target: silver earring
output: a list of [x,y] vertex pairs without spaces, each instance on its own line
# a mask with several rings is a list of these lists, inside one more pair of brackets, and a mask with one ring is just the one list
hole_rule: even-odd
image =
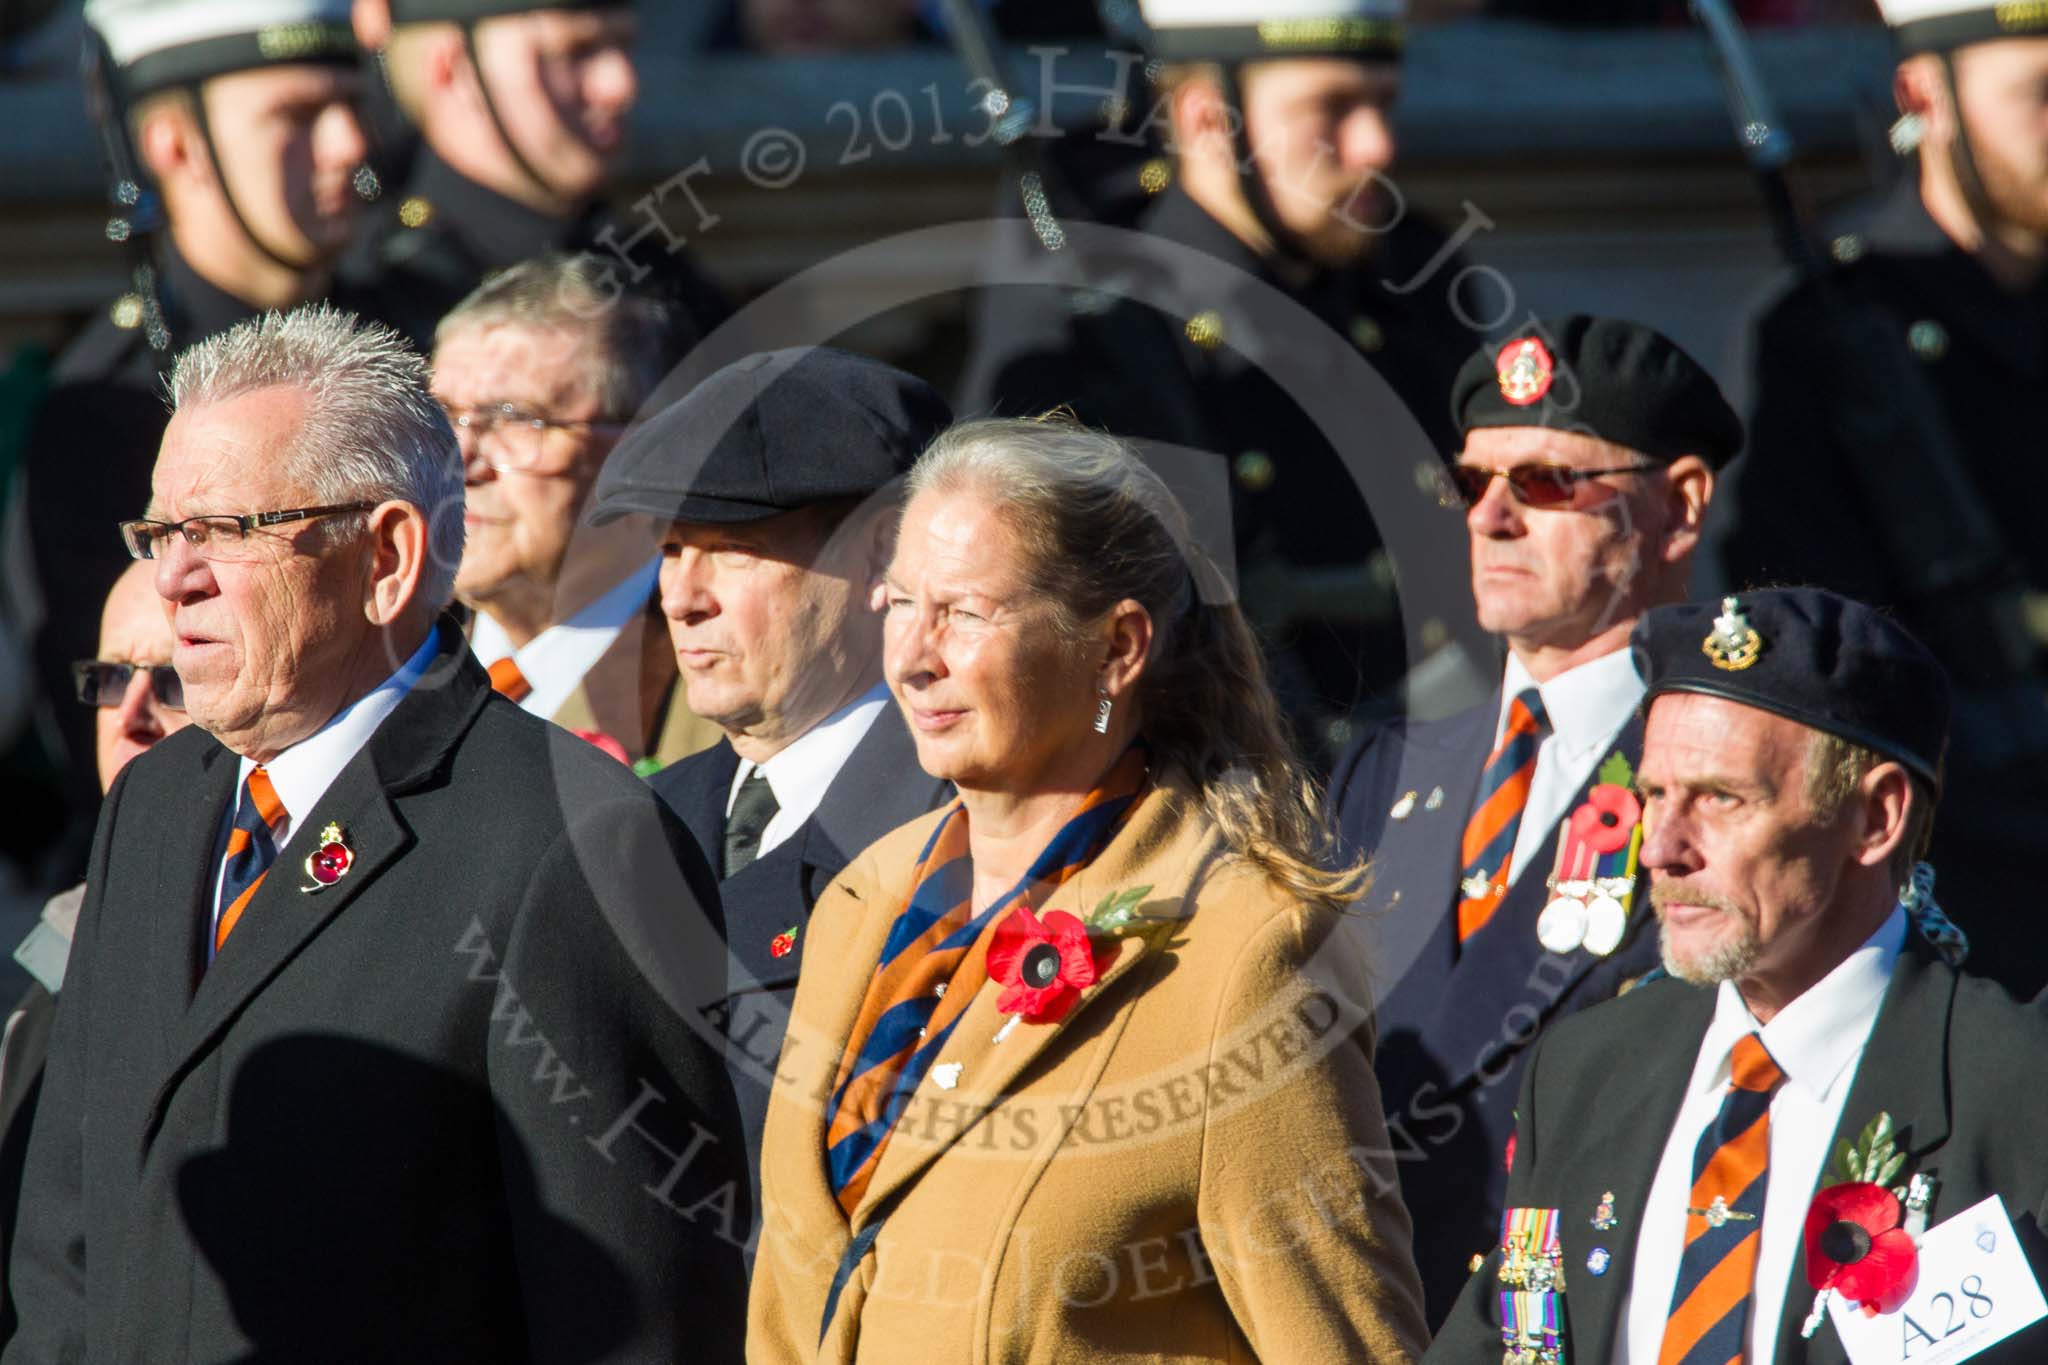
[[1093,729],[1099,734],[1107,734],[1113,707],[1113,701],[1105,688],[1100,688]]
[[1925,136],[1925,122],[1921,115],[1908,113],[1896,120],[1889,130],[1889,141],[1894,153],[1902,157],[1909,155],[1919,147]]

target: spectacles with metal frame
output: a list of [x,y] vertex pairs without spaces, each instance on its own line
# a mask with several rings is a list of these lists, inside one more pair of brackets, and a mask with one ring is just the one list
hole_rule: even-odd
[[[468,408],[442,403],[443,410],[458,434],[470,432],[485,463],[497,471],[536,474],[560,474],[574,462],[575,452],[566,452],[562,458],[546,461],[545,433],[558,430],[580,432],[623,428],[627,423],[614,419],[561,419],[546,417],[509,403],[491,404]],[[485,441],[495,433],[498,439],[490,443],[493,453],[486,453]]]
[[1592,469],[1580,469],[1532,461],[1509,468],[1494,468],[1457,462],[1446,467],[1445,506],[1475,507],[1481,502],[1495,477],[1505,478],[1515,499],[1528,507],[1559,508],[1575,501],[1579,484],[1600,476],[1649,472],[1662,467],[1656,462]]
[[175,710],[184,710],[182,682],[174,667],[167,665],[149,665],[92,659],[74,662],[72,669],[78,702],[90,707],[113,708],[123,704],[133,677],[139,672],[147,675],[152,692],[160,705]]
[[174,534],[181,535],[188,545],[204,554],[215,541],[239,543],[252,531],[328,516],[368,511],[379,505],[372,500],[349,503],[239,515],[194,516],[174,523],[140,518],[119,523],[120,534],[132,558],[139,560],[155,559],[158,546]]

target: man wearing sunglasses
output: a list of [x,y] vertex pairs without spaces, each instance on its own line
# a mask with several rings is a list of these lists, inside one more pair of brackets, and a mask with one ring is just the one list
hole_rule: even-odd
[[[104,794],[128,762],[189,723],[177,674],[170,665],[174,640],[147,564],[131,563],[109,594],[102,612],[97,657],[74,664],[78,700],[95,717],[98,782]],[[85,888],[82,882],[50,898],[32,930],[13,955],[35,980],[0,1030],[0,1258],[11,1244],[17,1220],[23,1163],[56,1005]]]
[[1526,1047],[1556,1018],[1613,996],[1657,962],[1646,897],[1636,894],[1639,809],[1630,788],[1640,749],[1642,684],[1629,660],[1629,630],[1650,606],[1681,600],[1717,473],[1742,447],[1742,425],[1707,372],[1669,339],[1635,322],[1573,315],[1548,321],[1470,358],[1453,386],[1452,413],[1464,440],[1444,489],[1465,507],[1477,619],[1508,645],[1500,690],[1481,707],[1440,721],[1398,721],[1369,732],[1339,765],[1330,788],[1343,837],[1372,856],[1377,870],[1371,894],[1382,984],[1378,1065],[1407,1205],[1418,1212],[1415,1250],[1433,1324],[1440,1323],[1465,1280],[1470,1256],[1497,1241],[1513,1103]]
[[474,611],[470,645],[500,691],[530,713],[570,729],[609,735],[642,770],[661,767],[716,743],[722,732],[688,708],[658,597],[654,526],[642,516],[597,529],[580,528],[600,471],[636,411],[695,338],[691,326],[661,301],[629,292],[613,297],[591,257],[550,253],[493,276],[443,319],[436,332],[432,384],[457,433],[465,463],[464,549],[454,586],[459,600]]
[[715,881],[684,827],[622,766],[503,701],[446,611],[461,550],[462,462],[419,357],[396,333],[324,307],[265,314],[181,355],[147,515],[120,526],[131,554],[151,565],[192,725],[128,766],[106,798],[29,1147],[10,1275],[20,1322],[0,1361],[502,1361],[739,1359],[744,1275],[739,1247],[747,1190],[736,1107],[716,1053],[676,1011],[723,990]]

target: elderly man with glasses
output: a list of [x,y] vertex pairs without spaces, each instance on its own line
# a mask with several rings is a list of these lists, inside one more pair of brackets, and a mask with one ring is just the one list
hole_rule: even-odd
[[721,988],[715,886],[700,851],[644,785],[599,752],[504,702],[446,614],[462,542],[461,456],[417,355],[395,334],[323,307],[252,319],[180,356],[148,516],[121,526],[131,552],[151,565],[191,726],[128,766],[107,796],[29,1149],[10,1275],[20,1322],[3,1361],[738,1360],[746,1188],[734,1102],[715,1051],[684,1022],[683,1008]]
[[465,545],[455,584],[457,598],[475,613],[470,642],[499,690],[530,713],[590,736],[604,736],[647,772],[715,744],[721,732],[687,706],[660,606],[653,522],[639,515],[596,530],[579,529],[599,473],[630,419],[694,338],[672,309],[651,298],[619,291],[593,257],[553,254],[522,263],[491,278],[443,319],[436,333],[432,385],[455,427],[466,464]]
[[1742,425],[1707,372],[1665,336],[1632,321],[1574,316],[1546,321],[1469,359],[1453,387],[1452,414],[1464,439],[1444,491],[1465,506],[1478,622],[1506,639],[1501,689],[1481,707],[1444,719],[1398,721],[1369,733],[1340,762],[1330,788],[1343,837],[1373,856],[1374,960],[1382,974],[1378,1068],[1407,1204],[1417,1212],[1416,1253],[1433,1326],[1449,1311],[1473,1253],[1497,1242],[1513,1104],[1527,1046],[1556,1018],[1613,996],[1656,964],[1656,944],[1636,875],[1639,811],[1630,787],[1640,751],[1642,686],[1627,651],[1631,627],[1650,606],[1681,600],[1718,471],[1742,446]]

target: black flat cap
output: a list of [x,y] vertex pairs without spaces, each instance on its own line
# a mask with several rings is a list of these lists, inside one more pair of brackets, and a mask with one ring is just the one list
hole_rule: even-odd
[[628,513],[645,513],[669,520],[721,524],[758,521],[811,505],[873,494],[901,475],[953,418],[946,401],[925,381],[876,360],[828,347],[806,347],[752,355],[714,373],[680,399],[635,426],[612,452],[600,476],[590,524],[599,526]]
[[1950,717],[1950,683],[1943,667],[1925,646],[1883,612],[1817,587],[1751,591],[1723,599],[1719,606],[1684,604],[1653,608],[1639,621],[1630,638],[1634,662],[1651,698],[1670,691],[1700,693],[1763,709],[1848,740],[1904,764],[1938,788]]
[[1484,347],[1463,365],[1453,385],[1452,416],[1461,434],[1488,427],[1542,427],[1594,435],[1665,462],[1694,454],[1718,470],[1743,447],[1744,426],[1709,373],[1673,341],[1643,324],[1620,319],[1572,315],[1543,320],[1501,345]]

